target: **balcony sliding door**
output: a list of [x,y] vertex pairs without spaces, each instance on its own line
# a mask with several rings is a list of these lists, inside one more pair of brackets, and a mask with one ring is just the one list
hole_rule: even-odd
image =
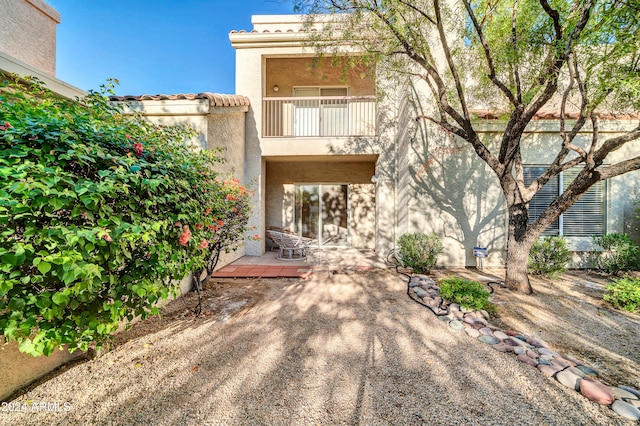
[[[308,87],[302,87],[298,88],[294,88],[294,97],[307,98],[315,97],[317,99],[306,99],[296,100],[293,102],[294,110],[294,136],[298,137],[305,136],[341,136],[348,135],[348,125],[349,121],[348,104],[346,99],[335,99],[338,97],[344,97],[348,96],[348,88],[330,88]],[[327,96],[326,100],[320,99]]]

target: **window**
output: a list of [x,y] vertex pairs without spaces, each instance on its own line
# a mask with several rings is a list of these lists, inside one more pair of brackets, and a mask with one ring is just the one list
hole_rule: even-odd
[[[594,235],[602,236],[605,232],[605,217],[606,187],[604,181],[600,181],[595,184],[574,204],[545,230],[542,235],[549,236],[562,235],[566,237],[590,237]],[[535,221],[557,196],[568,187],[578,174],[580,169],[576,168],[565,171],[545,184],[529,203],[529,223]],[[524,176],[525,184],[529,185],[546,170],[547,166],[529,166],[524,168]]]

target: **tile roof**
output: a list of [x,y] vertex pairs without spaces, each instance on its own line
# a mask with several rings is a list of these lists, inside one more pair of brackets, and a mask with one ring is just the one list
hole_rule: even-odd
[[209,100],[211,106],[222,107],[227,107],[250,106],[250,101],[248,97],[241,95],[234,95],[220,94],[208,92],[195,94],[191,93],[185,94],[176,94],[168,95],[164,94],[152,95],[143,95],[135,96],[131,95],[121,96],[111,96],[110,101],[136,101],[159,100],[192,100],[205,99]]
[[[640,118],[640,113],[597,113],[596,115],[599,119],[606,120],[632,120]],[[489,120],[496,120],[508,114],[507,112],[503,112],[492,110],[474,110],[469,111],[478,118]],[[541,110],[534,116],[534,120],[560,119],[560,112],[558,111]],[[566,119],[578,119],[578,112],[569,112],[565,114]]]

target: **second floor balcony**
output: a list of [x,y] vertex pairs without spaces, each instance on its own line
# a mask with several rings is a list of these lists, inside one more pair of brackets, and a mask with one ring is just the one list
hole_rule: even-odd
[[369,137],[377,135],[377,104],[375,96],[297,96],[293,97],[271,97],[263,98],[262,131],[262,137],[284,137],[288,138],[303,137]]

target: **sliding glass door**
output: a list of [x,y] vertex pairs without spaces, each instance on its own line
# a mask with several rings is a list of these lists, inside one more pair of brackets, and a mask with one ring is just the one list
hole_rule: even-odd
[[348,213],[348,185],[340,184],[305,184],[303,185],[295,185],[295,215],[296,231],[299,235],[314,240],[318,246],[333,247],[347,247],[349,243],[348,224],[349,220]]

